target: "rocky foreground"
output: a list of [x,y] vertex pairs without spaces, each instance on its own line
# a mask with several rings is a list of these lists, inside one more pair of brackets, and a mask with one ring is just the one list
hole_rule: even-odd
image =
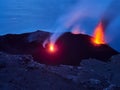
[[83,60],[80,64],[79,66],[71,66],[65,65],[51,66],[43,64],[38,63],[34,61],[32,57],[29,55],[12,55],[1,52],[0,53],[0,90],[120,90],[120,55],[117,55],[110,58],[111,61],[106,63],[95,59],[91,59]]

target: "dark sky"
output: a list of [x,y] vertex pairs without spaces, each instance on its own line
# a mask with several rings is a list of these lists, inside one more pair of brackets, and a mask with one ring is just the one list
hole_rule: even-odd
[[[40,29],[47,31],[52,31],[53,33],[56,29],[54,28],[57,28],[61,29],[66,25],[70,25],[71,27],[75,25],[79,26],[81,30],[82,30],[87,34],[92,35],[94,29],[97,24],[103,15],[104,13],[108,8],[112,0],[0,0],[0,35],[6,34],[9,33],[19,33],[35,31],[35,30]],[[119,38],[120,32],[120,15],[118,15],[115,19],[111,21],[110,26],[109,24],[106,33],[108,43],[115,49],[120,51],[120,42]],[[115,7],[116,5],[112,6],[116,8],[114,8],[114,13],[119,11],[117,11],[120,7]],[[119,0],[117,0],[119,4],[120,3]],[[65,30],[63,32],[67,31],[69,30]]]

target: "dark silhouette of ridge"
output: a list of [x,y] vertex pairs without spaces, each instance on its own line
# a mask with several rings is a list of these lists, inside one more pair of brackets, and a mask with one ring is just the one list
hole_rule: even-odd
[[[45,48],[43,47],[43,43],[46,39],[50,37],[51,34],[47,32],[39,31],[34,32],[21,34],[10,34],[2,36],[0,36],[0,51],[1,51],[13,54],[29,54],[33,56],[34,60],[35,60],[41,63],[56,65],[60,64],[75,65],[79,65],[82,59],[95,58],[104,61],[108,61],[109,58],[113,55],[117,54],[119,53],[106,44],[102,44],[98,46],[96,46],[91,42],[91,38],[93,37],[87,35],[79,34],[76,35],[69,32],[64,33],[63,35],[59,37],[55,44],[55,45],[57,49],[55,52],[51,53],[49,52],[47,47]],[[31,37],[31,41],[30,39]]]

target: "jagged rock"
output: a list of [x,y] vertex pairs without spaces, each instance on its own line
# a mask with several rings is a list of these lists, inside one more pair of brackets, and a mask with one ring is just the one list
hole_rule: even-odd
[[[43,64],[38,63],[32,60],[32,58],[28,55],[11,55],[4,53],[3,52],[3,56],[1,53],[0,59],[2,56],[2,59],[5,61],[6,65],[5,69],[0,71],[0,90],[31,90],[35,89],[38,90],[42,89],[43,90],[62,90],[60,89],[65,90],[67,89],[72,90],[79,90],[84,88],[83,86],[79,86],[75,84],[71,81],[68,82],[68,80],[64,78],[59,75],[55,74],[56,71],[52,72],[53,71],[53,67],[52,66],[48,66]],[[48,71],[48,68],[50,68],[52,67],[52,70],[50,71]],[[69,65],[68,68],[70,68]],[[58,68],[57,68],[58,70],[60,69]],[[26,62],[27,59],[27,64]],[[0,60],[1,62],[1,59]]]
[[114,56],[112,57],[110,62],[107,63],[99,61],[100,60],[90,59],[88,60],[84,60],[81,62],[81,66],[85,68],[87,69],[85,70],[89,69],[87,70],[92,71],[94,72],[98,75],[102,77],[104,77],[104,79],[105,79],[112,84],[114,84],[118,86],[120,85],[120,78],[119,80],[120,72],[120,68],[119,70],[120,66],[120,59],[119,55]]
[[83,86],[85,87],[89,90],[102,90],[110,85],[108,84],[110,83],[104,82],[106,81],[102,81],[95,79],[89,79],[89,80],[81,84],[85,85]]
[[120,64],[120,55],[115,55],[110,58],[111,62],[108,63],[111,65],[109,65],[111,73],[111,79],[110,79],[112,83],[118,86],[120,86],[120,77],[119,79],[120,73],[120,68],[119,70]]
[[114,60],[120,60],[120,54],[116,54],[118,55],[114,55],[109,59]]
[[[38,63],[34,61],[30,55],[12,55],[0,52],[0,62],[4,61],[5,65],[7,66],[3,67],[5,68],[0,70],[0,90],[3,90],[5,87],[3,86],[6,86],[7,89],[13,89],[11,90],[17,89],[22,90],[20,89],[30,90],[34,88],[35,89],[45,89],[58,90],[62,89],[63,90],[69,89],[70,90],[119,90],[120,84],[120,78],[119,80],[120,72],[119,67],[120,67],[119,63],[116,63],[112,61],[106,63],[99,60],[93,59],[83,60],[79,66],[62,65],[52,66]],[[62,88],[59,89],[59,88],[60,87]]]
[[103,89],[104,90],[118,90],[116,86],[114,84],[110,84],[109,86]]
[[28,70],[32,70],[42,68],[44,67],[40,64],[36,62],[29,62],[27,65],[26,69]]

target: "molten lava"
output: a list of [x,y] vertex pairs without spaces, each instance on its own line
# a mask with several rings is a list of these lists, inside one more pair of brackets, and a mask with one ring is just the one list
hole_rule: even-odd
[[105,40],[103,28],[101,21],[96,28],[94,32],[92,42],[96,45],[105,44],[106,43]]
[[51,52],[55,52],[55,48],[54,44],[50,43],[49,46],[49,51]]

